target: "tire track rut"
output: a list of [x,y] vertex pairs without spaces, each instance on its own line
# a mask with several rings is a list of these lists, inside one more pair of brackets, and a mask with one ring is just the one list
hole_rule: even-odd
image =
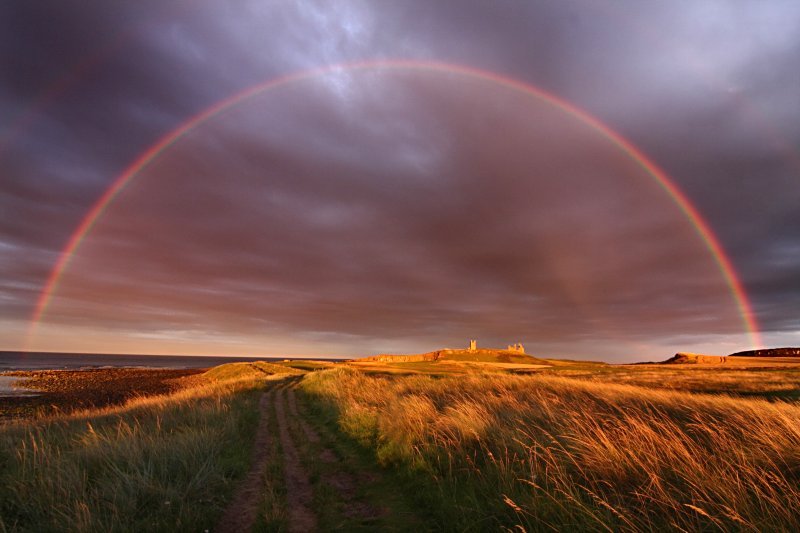
[[[309,476],[300,459],[298,450],[290,434],[286,413],[285,400],[287,393],[284,389],[278,392],[275,403],[276,415],[279,429],[278,433],[284,457],[284,472],[287,494],[289,522],[289,531],[298,532],[309,532],[317,529],[317,517],[311,509],[313,497],[313,491]],[[289,410],[294,401],[293,396],[293,391],[289,390]]]
[[[323,482],[335,489],[344,501],[343,514],[350,518],[373,518],[383,515],[385,511],[358,499],[358,488],[361,481],[344,469],[340,468],[322,475]],[[288,394],[288,404],[290,413],[298,422],[303,433],[308,441],[312,443],[321,443],[321,435],[305,420],[306,413],[299,413],[294,389],[289,389]],[[330,447],[322,447],[318,459],[329,464],[338,464],[342,461]]]
[[269,419],[273,390],[262,393],[259,403],[260,420],[257,427],[255,440],[252,453],[251,468],[222,517],[215,530],[218,533],[231,533],[251,530],[256,520],[264,482],[266,465],[269,459],[272,437],[269,431]]
[[[285,486],[286,526],[290,532],[313,532],[319,529],[319,519],[313,506],[315,486],[311,482],[307,466],[317,461],[329,465],[322,470],[320,481],[335,490],[341,502],[341,514],[355,520],[374,519],[385,515],[388,510],[368,503],[359,494],[359,486],[375,481],[377,474],[364,472],[355,475],[342,465],[344,459],[331,448],[336,438],[324,429],[321,434],[309,421],[305,405],[299,410],[295,390],[297,379],[285,379],[262,394],[259,403],[260,418],[253,447],[251,468],[214,531],[224,533],[251,531],[258,517],[264,497],[264,491],[270,481],[267,472],[267,465],[276,459],[282,462],[283,485]],[[273,413],[275,418],[270,433],[270,424]]]

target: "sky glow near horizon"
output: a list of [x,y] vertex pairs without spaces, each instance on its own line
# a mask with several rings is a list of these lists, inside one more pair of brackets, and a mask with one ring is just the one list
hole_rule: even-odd
[[[534,355],[627,361],[666,358],[677,350],[731,353],[751,347],[734,299],[708,249],[673,200],[622,149],[564,110],[490,82],[449,73],[369,70],[333,72],[259,94],[192,129],[140,171],[97,220],[65,271],[30,348],[55,351],[346,356],[422,351],[463,344],[474,336],[486,347],[522,341]],[[798,344],[800,284],[800,162],[792,146],[800,146],[800,76],[791,66],[800,42],[789,21],[800,23],[800,9],[780,1],[736,11],[723,2],[706,1],[662,6],[589,2],[539,3],[409,3],[401,7],[348,1],[337,4],[249,2],[223,7],[210,2],[132,3],[113,9],[101,3],[6,4],[0,56],[12,75],[0,83],[0,349],[20,349],[37,299],[64,245],[97,200],[132,161],[189,118],[254,84],[311,68],[373,59],[434,61],[494,72],[547,91],[593,115],[647,154],[686,195],[719,238],[752,301],[767,346]]]

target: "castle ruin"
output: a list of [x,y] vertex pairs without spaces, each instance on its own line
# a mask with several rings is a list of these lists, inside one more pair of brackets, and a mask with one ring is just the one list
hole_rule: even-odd
[[517,343],[512,345],[508,345],[507,350],[507,351],[511,351],[516,353],[525,354],[525,350],[523,344],[521,343]]
[[[525,354],[525,349],[522,343],[516,343],[508,346],[506,350],[512,352],[521,354]],[[468,352],[475,352],[478,350],[477,345],[477,340],[470,338]]]

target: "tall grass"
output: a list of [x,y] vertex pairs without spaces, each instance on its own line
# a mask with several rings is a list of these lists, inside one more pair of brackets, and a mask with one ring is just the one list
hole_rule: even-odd
[[341,367],[307,376],[302,386],[314,400],[336,406],[341,429],[371,448],[382,461],[416,472],[430,489],[423,493],[437,512],[442,525],[464,530],[519,526],[528,530],[720,530],[800,530],[800,407],[786,403],[650,389],[548,376],[471,375],[437,379],[425,376],[376,376]]
[[258,419],[257,402],[262,381],[247,377],[201,385],[170,395],[136,399],[122,406],[12,424],[0,428],[0,531],[204,531],[213,527],[233,487],[233,481],[247,470],[253,433]]

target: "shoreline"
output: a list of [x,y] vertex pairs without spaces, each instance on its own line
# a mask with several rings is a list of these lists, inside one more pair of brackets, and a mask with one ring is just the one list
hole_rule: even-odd
[[87,408],[98,408],[121,404],[134,397],[149,396],[174,392],[196,383],[206,368],[171,369],[167,368],[110,367],[85,369],[21,370],[0,372],[0,378],[13,378],[14,382],[6,383],[9,389],[24,389],[31,392],[27,394],[0,395],[0,420],[31,418],[56,414],[63,414]]
[[38,391],[18,385],[19,382],[24,381],[25,378],[15,376],[7,375],[0,373],[0,398],[34,396],[41,394]]

